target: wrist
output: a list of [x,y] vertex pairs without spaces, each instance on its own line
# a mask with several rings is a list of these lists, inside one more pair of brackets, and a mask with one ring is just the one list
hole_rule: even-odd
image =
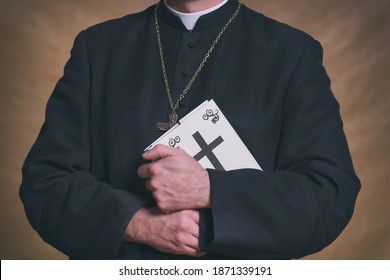
[[211,208],[211,191],[210,180],[209,175],[207,170],[204,170],[204,172],[202,176],[201,175],[202,180],[202,184],[204,187],[204,189],[201,201],[202,201],[200,207],[198,208]]
[[144,225],[147,220],[148,209],[144,207],[142,207],[134,214],[127,226],[125,231],[124,240],[129,242],[142,243],[141,239],[143,235],[142,233],[144,230],[145,225]]

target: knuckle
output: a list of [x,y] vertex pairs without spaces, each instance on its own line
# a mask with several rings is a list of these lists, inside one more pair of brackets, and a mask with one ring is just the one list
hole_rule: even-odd
[[176,243],[180,245],[184,245],[186,242],[186,236],[182,233],[177,233],[175,237],[175,239]]
[[199,216],[200,216],[198,211],[193,210],[192,209],[190,214],[191,216],[194,220],[199,220]]
[[170,207],[169,203],[167,203],[164,201],[157,201],[157,206],[162,212],[166,213],[170,213],[172,212],[172,208]]
[[162,152],[163,146],[162,144],[157,144],[154,149],[156,149],[154,150],[158,153]]
[[158,181],[154,178],[152,178],[148,181],[148,185],[149,185],[151,189],[155,190],[159,189],[159,185]]
[[161,211],[165,212],[166,208],[165,207],[165,203],[158,200],[158,195],[155,195],[155,199],[157,200],[157,206]]
[[149,173],[153,176],[155,176],[159,174],[160,170],[160,169],[159,165],[155,163],[156,164],[150,164],[148,168],[149,168]]
[[180,219],[178,222],[178,228],[182,231],[188,231],[190,227],[189,224],[188,220],[186,219]]
[[158,208],[161,209],[160,207],[164,207],[164,202],[162,196],[161,196],[159,191],[157,190],[158,191],[153,191],[152,196],[155,198]]
[[182,213],[183,215],[180,217],[185,221],[192,220],[197,216],[195,216],[196,214],[194,210],[183,210]]
[[177,155],[181,157],[188,157],[189,156],[187,152],[185,150],[181,149],[177,149]]

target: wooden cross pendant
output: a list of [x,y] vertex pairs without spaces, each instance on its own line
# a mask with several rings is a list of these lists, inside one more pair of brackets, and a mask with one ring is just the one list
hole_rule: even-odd
[[169,121],[168,123],[162,122],[158,122],[157,125],[157,131],[160,132],[165,132],[167,131],[175,125],[178,121],[178,116],[175,112],[171,112],[169,115]]

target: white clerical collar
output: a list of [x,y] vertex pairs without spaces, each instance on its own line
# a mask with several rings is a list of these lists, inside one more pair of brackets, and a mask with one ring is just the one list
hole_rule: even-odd
[[188,30],[193,30],[199,18],[202,16],[212,12],[218,9],[228,2],[228,0],[225,0],[219,4],[213,7],[203,11],[192,13],[185,13],[179,12],[173,9],[167,4],[166,0],[164,0],[164,2],[167,8],[175,15],[180,18],[182,22],[187,29]]

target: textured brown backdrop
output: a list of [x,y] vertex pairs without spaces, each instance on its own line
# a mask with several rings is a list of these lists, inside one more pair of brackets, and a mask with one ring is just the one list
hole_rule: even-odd
[[[390,85],[389,73],[390,67],[390,0],[245,0],[248,6],[269,16],[304,30],[319,40],[323,45],[325,52],[324,63],[333,82],[332,87],[341,105],[345,128],[357,172],[362,182],[362,188],[352,221],[336,242],[321,252],[310,257],[314,259],[390,259],[390,228],[388,203],[389,199],[389,122],[390,100],[388,92]],[[82,29],[105,20],[141,10],[155,2],[154,0],[141,1],[119,0],[104,1],[100,0],[0,0],[0,184],[1,190],[0,259],[61,259],[66,257],[43,242],[30,226],[24,214],[23,208],[18,196],[18,190],[21,179],[21,165],[37,134],[43,121],[46,102],[56,82],[60,77],[75,36]]]

